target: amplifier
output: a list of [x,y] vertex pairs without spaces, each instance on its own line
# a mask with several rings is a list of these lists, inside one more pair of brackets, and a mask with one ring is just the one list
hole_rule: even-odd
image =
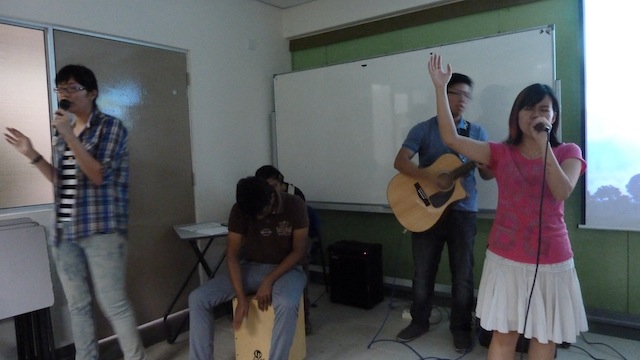
[[383,286],[382,253],[382,245],[377,243],[370,243],[342,240],[328,246],[330,261],[330,298],[332,302],[369,309],[382,301],[384,297]]

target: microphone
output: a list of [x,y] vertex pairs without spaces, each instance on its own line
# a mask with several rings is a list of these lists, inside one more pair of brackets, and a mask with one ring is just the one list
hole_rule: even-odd
[[[66,111],[70,108],[71,104],[68,100],[64,99],[59,102],[59,108]],[[54,136],[57,137],[58,135],[58,133],[57,129],[53,128]]]
[[[534,127],[535,130],[539,132],[550,132],[551,128],[547,125],[545,123],[539,122],[541,123],[537,123]],[[64,99],[63,101],[65,101]]]
[[70,108],[71,103],[68,100],[64,99],[59,102],[59,108],[66,111]]

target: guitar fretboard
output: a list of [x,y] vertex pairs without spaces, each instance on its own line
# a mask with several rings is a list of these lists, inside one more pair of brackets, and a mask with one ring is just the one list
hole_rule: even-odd
[[470,161],[466,163],[451,171],[450,173],[454,180],[464,175],[475,167],[475,163],[476,162]]

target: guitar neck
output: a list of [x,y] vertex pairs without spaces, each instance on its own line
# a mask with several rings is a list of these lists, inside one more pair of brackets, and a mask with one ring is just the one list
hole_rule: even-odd
[[455,179],[456,179],[463,176],[467,173],[474,169],[476,165],[474,161],[470,161],[466,163],[451,171],[450,173],[454,180]]

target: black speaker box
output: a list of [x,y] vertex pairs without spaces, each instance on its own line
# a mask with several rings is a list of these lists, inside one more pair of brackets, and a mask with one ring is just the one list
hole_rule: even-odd
[[330,298],[331,302],[369,309],[382,301],[384,297],[383,288],[382,254],[382,244],[342,240],[328,246],[330,261]]

